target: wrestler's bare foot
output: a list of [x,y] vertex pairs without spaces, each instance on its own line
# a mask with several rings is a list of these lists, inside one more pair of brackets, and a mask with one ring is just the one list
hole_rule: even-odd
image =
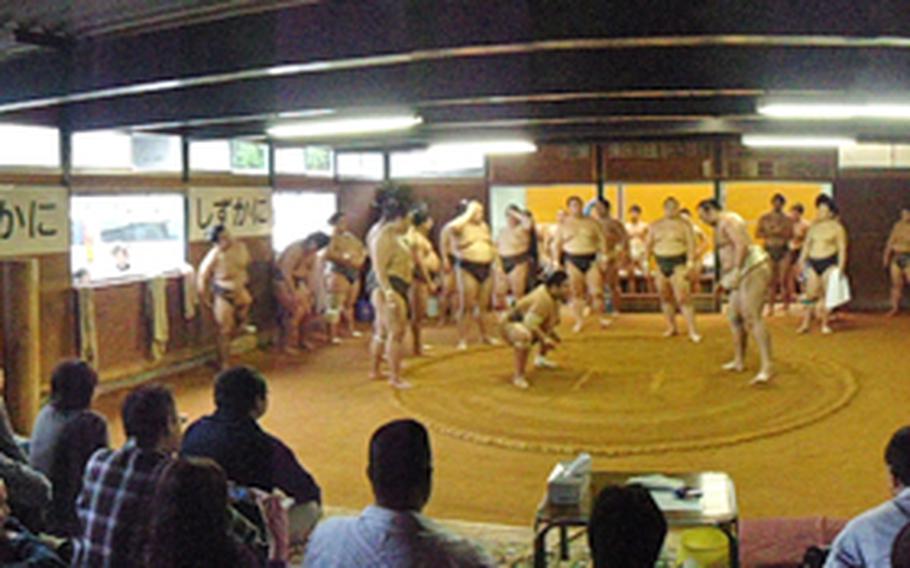
[[666,338],[670,338],[675,336],[678,335],[678,331],[675,327],[673,328],[669,328],[661,335]]
[[896,316],[899,312],[899,308],[892,308],[892,309],[888,311],[885,315],[885,317],[892,317]]
[[301,341],[300,346],[303,350],[310,351],[315,349],[313,348],[315,348],[313,344],[307,341]]
[[294,356],[300,355],[301,351],[299,349],[289,346],[283,348],[283,353],[287,355]]
[[363,337],[364,334],[362,332],[355,330],[353,330],[350,335],[351,335],[352,338],[359,338]]
[[763,370],[756,375],[749,383],[751,385],[760,385],[768,383],[774,374],[769,370]]
[[587,317],[590,316],[591,312],[591,307],[586,305],[583,310],[583,317]]
[[584,320],[580,320],[575,323],[575,324],[572,329],[572,332],[576,334],[581,332],[583,328],[584,324]]
[[546,357],[541,355],[536,355],[534,362],[534,366],[538,368],[555,369],[559,367],[557,363],[554,362]]
[[699,344],[702,340],[702,336],[695,332],[690,332],[689,334],[689,338],[692,343]]
[[241,333],[248,334],[253,334],[257,333],[258,330],[256,326],[248,324],[241,326]]
[[481,339],[482,343],[487,345],[494,346],[500,345],[501,342],[498,339],[490,337],[485,337]]
[[468,345],[466,340],[462,340],[457,344],[456,349],[460,351],[464,351],[468,349]]
[[383,373],[379,371],[374,371],[369,373],[368,378],[370,381],[381,380],[383,377]]
[[600,318],[599,322],[601,329],[604,329],[612,325],[613,321],[612,319],[606,318]]
[[796,333],[799,334],[806,334],[809,332],[810,328],[810,324],[803,324],[797,329]]
[[829,326],[827,325],[823,325],[821,329],[821,333],[825,335],[828,335],[833,333],[833,329]]
[[389,377],[389,384],[394,388],[399,390],[403,390],[412,388],[412,384],[399,378],[395,378]]
[[337,337],[332,337],[329,343],[332,345],[338,345],[342,344],[342,340],[341,339]]
[[722,366],[722,369],[726,371],[737,372],[742,372],[744,369],[744,365],[742,362],[734,360],[727,363]]
[[518,388],[523,389],[528,389],[530,385],[527,381],[524,376],[517,376],[512,379],[512,384]]

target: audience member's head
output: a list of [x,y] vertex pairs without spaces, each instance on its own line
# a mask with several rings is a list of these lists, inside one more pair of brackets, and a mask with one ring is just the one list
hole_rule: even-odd
[[151,450],[176,451],[180,443],[180,426],[174,399],[170,390],[160,385],[143,385],[129,393],[122,407],[122,419],[127,437],[135,439],[137,445],[141,448]]
[[372,436],[369,449],[369,463],[367,473],[372,485],[377,505],[394,510],[421,510],[429,499],[432,483],[432,458],[428,432],[421,423],[410,419],[391,421],[379,428]]
[[166,466],[160,477],[150,508],[149,538],[145,552],[147,565],[166,568],[181,566],[230,566],[235,561],[228,531],[228,510],[227,481],[223,470],[213,461],[203,458],[179,458]]
[[235,366],[219,373],[216,377],[214,395],[218,412],[234,416],[251,416],[256,419],[264,415],[267,408],[267,384],[265,379],[259,371],[247,366]]
[[593,562],[595,568],[650,568],[654,566],[659,556],[667,531],[667,523],[662,513],[647,490],[639,485],[605,487],[597,496],[590,517],[588,532],[588,539]]
[[898,534],[894,541],[891,553],[891,562],[892,568],[910,568],[910,524],[907,524]]
[[95,370],[87,363],[81,360],[66,360],[56,366],[51,376],[51,403],[56,409],[61,411],[80,410],[88,408],[93,398],[95,389],[98,383],[98,376]]
[[893,479],[893,485],[895,489],[901,489],[906,487],[910,487],[910,427],[903,427],[893,434],[885,450],[885,460]]

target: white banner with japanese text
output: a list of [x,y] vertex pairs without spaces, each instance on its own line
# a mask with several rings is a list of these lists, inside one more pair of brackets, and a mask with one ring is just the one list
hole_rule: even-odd
[[270,189],[262,187],[195,187],[189,189],[188,199],[189,229],[189,240],[195,242],[206,240],[206,233],[212,227],[222,223],[234,235],[240,237],[261,237],[270,235],[273,222],[273,215]]
[[0,185],[0,257],[8,257],[67,252],[69,244],[69,203],[67,190],[62,187],[46,186],[42,187],[32,186]]

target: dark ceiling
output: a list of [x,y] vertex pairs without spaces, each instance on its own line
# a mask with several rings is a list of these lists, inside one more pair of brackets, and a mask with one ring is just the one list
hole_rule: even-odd
[[431,139],[523,133],[541,141],[605,140],[620,137],[719,135],[769,131],[850,133],[869,139],[910,139],[910,128],[890,122],[832,123],[770,121],[756,114],[756,103],[762,96],[839,97],[903,97],[910,86],[910,14],[905,1],[848,0],[769,2],[722,0],[646,2],[441,0],[279,1],[0,0],[0,120],[55,124],[72,129],[131,128],[187,134],[192,137],[259,136],[284,113],[330,109],[342,114],[414,108],[426,123],[405,135],[335,141],[344,146],[419,144]]

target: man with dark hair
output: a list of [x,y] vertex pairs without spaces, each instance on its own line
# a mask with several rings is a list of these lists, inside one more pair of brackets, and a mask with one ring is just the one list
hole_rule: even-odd
[[652,568],[658,560],[667,532],[667,522],[648,491],[640,485],[610,486],[603,489],[597,496],[591,512],[588,527],[588,540],[594,568]]
[[255,332],[255,328],[246,324],[253,299],[246,287],[249,279],[248,270],[251,258],[245,243],[234,238],[224,225],[217,225],[210,230],[208,236],[212,247],[200,264],[197,281],[198,292],[203,304],[212,309],[214,317],[219,329],[216,341],[219,369],[227,368],[230,351],[230,341],[237,329],[250,333]]
[[415,420],[405,419],[390,422],[379,428],[371,437],[367,472],[375,498],[375,504],[364,509],[359,517],[335,517],[318,525],[309,541],[304,565],[313,568],[357,568],[369,566],[373,568],[422,567],[461,567],[468,568],[493,566],[492,561],[485,552],[466,540],[447,532],[421,513],[431,495],[433,468],[429,436],[425,427]]
[[529,278],[535,264],[533,256],[533,242],[536,237],[533,231],[533,222],[530,214],[514,204],[510,204],[506,209],[506,224],[501,230],[497,237],[496,243],[505,283],[503,295],[510,293],[514,301],[524,296]]
[[531,347],[535,344],[539,345],[539,353],[534,360],[535,368],[555,368],[556,364],[546,358],[546,354],[561,341],[555,331],[560,319],[560,304],[565,302],[570,292],[567,272],[558,270],[548,276],[545,281],[518,301],[503,317],[500,330],[505,341],[514,348],[515,370],[512,381],[516,387],[524,389],[529,387],[525,374]]
[[354,329],[354,306],[360,291],[360,275],[367,258],[367,250],[363,242],[349,230],[347,216],[341,212],[337,212],[328,220],[334,230],[325,252],[325,259],[329,265],[326,277],[327,300],[326,319],[329,325],[330,343],[335,344],[340,343],[339,332],[339,324],[344,320],[349,336],[360,337],[361,333]]
[[695,257],[696,249],[694,232],[691,224],[681,217],[679,201],[670,195],[664,202],[664,216],[650,225],[646,245],[646,259],[653,255],[658,267],[656,282],[660,300],[661,309],[665,316],[668,327],[663,336],[670,337],[677,335],[676,316],[677,306],[682,313],[687,325],[689,338],[694,343],[699,343],[702,339],[696,328],[691,286],[692,274],[695,269]]
[[604,317],[604,299],[603,272],[606,266],[606,239],[599,223],[590,217],[583,216],[583,200],[577,196],[570,196],[567,201],[568,214],[563,222],[557,228],[552,254],[559,267],[565,269],[568,275],[572,293],[572,309],[575,321],[573,332],[577,333],[583,330],[586,308],[601,315],[600,326],[605,327],[611,322]]
[[279,315],[282,327],[281,344],[284,351],[291,355],[297,355],[300,347],[311,350],[312,346],[302,336],[301,329],[307,317],[313,312],[316,301],[315,293],[308,284],[316,269],[318,252],[329,244],[330,238],[324,233],[316,232],[287,246],[276,258],[274,274],[274,291],[280,308]]
[[389,384],[395,388],[407,388],[411,385],[401,378],[402,345],[410,317],[409,295],[415,267],[414,257],[411,247],[404,237],[410,226],[408,206],[393,199],[384,204],[381,226],[368,236],[373,279],[368,284],[368,290],[375,313],[374,332],[371,345],[371,379],[378,379],[381,361],[384,353],[389,365]]
[[82,486],[82,477],[87,461],[95,451],[109,446],[108,426],[105,417],[89,409],[98,380],[96,371],[82,360],[70,360],[59,363],[52,373],[50,402],[41,409],[35,422],[30,442],[30,464],[49,478],[53,488],[51,511],[48,517],[48,531],[59,536],[77,536],[81,530],[75,508],[75,502]]
[[641,218],[643,212],[641,206],[634,204],[628,209],[628,220],[625,224],[625,228],[628,235],[632,285],[634,285],[637,276],[642,277],[646,290],[649,286],[648,261],[646,247],[646,243],[648,239],[649,224]]
[[789,311],[789,297],[787,293],[787,280],[791,260],[789,252],[789,244],[794,235],[794,222],[783,210],[787,200],[782,194],[778,193],[771,198],[772,210],[759,218],[755,234],[756,239],[761,239],[764,243],[764,248],[770,257],[772,272],[771,283],[768,288],[768,314],[773,315],[778,294],[778,288],[784,302],[784,312]]
[[216,377],[214,392],[216,412],[194,422],[186,431],[181,449],[181,455],[206,457],[215,461],[224,469],[228,478],[239,485],[257,488],[270,493],[276,487],[295,499],[298,504],[314,503],[317,507],[321,500],[321,490],[313,478],[299,463],[292,450],[277,438],[264,431],[257,422],[266,412],[268,405],[268,390],[265,378],[255,369],[245,366],[237,366],[222,372]]
[[595,202],[592,211],[592,217],[597,220],[603,230],[606,243],[606,259],[603,274],[604,283],[610,291],[612,308],[615,314],[619,313],[621,303],[620,268],[627,263],[630,255],[629,237],[624,224],[611,216],[611,202],[604,198],[598,198]]
[[117,450],[103,449],[96,452],[86,466],[82,490],[76,502],[76,509],[83,528],[81,535],[75,539],[73,567],[127,568],[141,565],[141,550],[146,501],[152,496],[162,465],[170,460],[180,443],[180,427],[174,399],[170,391],[163,386],[141,386],[127,396],[122,408],[122,419],[128,440],[122,449]]
[[798,261],[806,278],[805,303],[806,307],[802,324],[798,329],[797,333],[808,333],[814,318],[820,319],[822,334],[829,334],[833,332],[829,324],[830,311],[827,307],[826,299],[828,288],[834,284],[834,276],[844,276],[846,272],[848,238],[845,228],[839,219],[839,211],[833,199],[824,193],[815,200],[817,214],[807,233],[804,247]]
[[910,521],[910,427],[903,427],[894,433],[886,447],[884,457],[890,474],[892,498],[891,500],[863,513],[849,522],[833,542],[830,553],[825,564],[826,568],[855,568],[860,567],[883,568],[891,568],[891,551],[897,535]]
[[901,299],[904,286],[910,282],[910,204],[906,204],[900,211],[900,218],[893,226],[885,247],[883,258],[883,267],[889,271],[891,280],[891,308],[887,315],[894,316],[899,312]]
[[759,348],[761,363],[761,368],[750,384],[766,383],[772,376],[771,342],[769,333],[763,319],[763,307],[767,297],[767,290],[772,277],[771,258],[764,248],[752,243],[745,220],[736,213],[722,210],[718,202],[712,198],[699,203],[698,212],[701,220],[714,229],[721,276],[717,290],[729,293],[727,313],[733,335],[734,359],[722,367],[726,370],[741,373],[744,369],[747,332],[752,334]]

